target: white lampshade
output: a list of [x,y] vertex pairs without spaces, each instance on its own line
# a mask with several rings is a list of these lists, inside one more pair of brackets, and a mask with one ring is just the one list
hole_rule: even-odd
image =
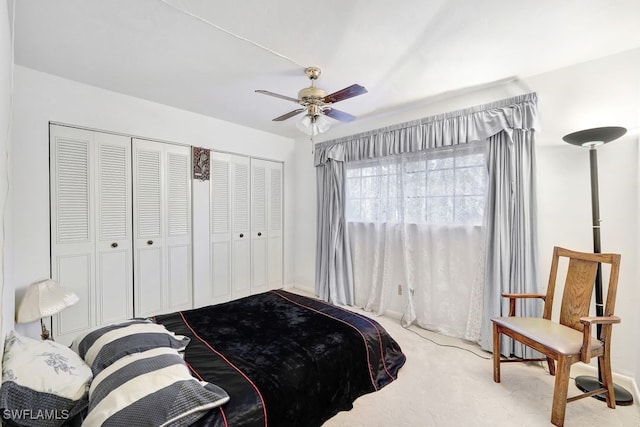
[[296,125],[298,129],[310,136],[314,136],[318,134],[326,132],[330,127],[331,123],[324,115],[320,114],[316,116],[305,115]]
[[63,287],[53,279],[47,279],[42,281],[34,283],[30,285],[21,301],[16,314],[16,322],[21,323],[27,323],[42,319],[44,317],[50,317],[73,305],[79,301],[78,295],[71,290]]

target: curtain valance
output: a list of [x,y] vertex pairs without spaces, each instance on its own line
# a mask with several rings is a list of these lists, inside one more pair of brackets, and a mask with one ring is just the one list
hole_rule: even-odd
[[538,130],[537,103],[537,93],[530,93],[449,113],[442,114],[325,142],[315,145],[315,166],[324,165],[329,159],[345,162],[356,161],[467,143],[485,139],[504,130],[519,129],[531,129]]

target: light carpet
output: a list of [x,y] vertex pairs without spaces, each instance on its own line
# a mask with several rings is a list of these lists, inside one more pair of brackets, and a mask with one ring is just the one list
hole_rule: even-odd
[[[408,330],[401,327],[398,320],[385,317],[374,317],[400,345],[407,358],[406,364],[400,369],[398,379],[380,390],[357,399],[352,410],[339,413],[325,423],[323,427],[451,427],[481,426],[504,427],[520,426],[531,427],[551,426],[550,419],[554,379],[538,364],[511,363],[501,366],[501,383],[493,383],[491,354],[483,351],[476,345],[413,327]],[[630,406],[619,406],[610,410],[605,403],[590,397],[567,404],[565,426],[570,427],[640,427],[640,405],[636,402]],[[442,344],[458,346],[473,352],[481,357],[459,348],[439,346],[422,338],[418,334]],[[569,395],[580,394],[572,380],[569,386]],[[356,309],[359,313],[371,314]]]

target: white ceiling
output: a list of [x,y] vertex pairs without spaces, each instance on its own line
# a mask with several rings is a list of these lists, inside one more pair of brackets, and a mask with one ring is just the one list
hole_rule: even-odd
[[[448,92],[536,74],[634,48],[640,47],[640,0],[535,0],[527,1],[501,0],[326,0],[322,1],[278,0],[15,0],[15,63],[80,82],[172,106],[288,137],[301,136],[294,123],[302,116],[276,123],[270,120],[298,107],[293,103],[253,92],[259,88],[293,97],[309,83],[303,72],[304,66],[318,66],[323,70],[318,85],[330,93],[355,83],[365,86],[370,93],[335,104],[335,108],[360,117],[371,117]],[[336,122],[334,126],[349,126]]]

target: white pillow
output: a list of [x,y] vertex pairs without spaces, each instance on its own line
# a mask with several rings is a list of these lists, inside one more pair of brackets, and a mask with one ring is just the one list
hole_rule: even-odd
[[89,401],[89,411],[84,423],[91,426],[104,425],[129,425],[139,427],[153,427],[169,425],[173,427],[190,425],[211,409],[226,403],[230,398],[222,388],[210,383],[199,381],[191,375],[185,363],[176,350],[164,346],[124,356],[97,374],[90,388]]
[[12,331],[6,336],[2,368],[2,385],[0,389],[0,405],[2,417],[21,425],[56,426],[68,420],[86,408],[88,403],[87,394],[89,385],[92,379],[92,372],[89,366],[72,350],[51,340],[36,340]]

